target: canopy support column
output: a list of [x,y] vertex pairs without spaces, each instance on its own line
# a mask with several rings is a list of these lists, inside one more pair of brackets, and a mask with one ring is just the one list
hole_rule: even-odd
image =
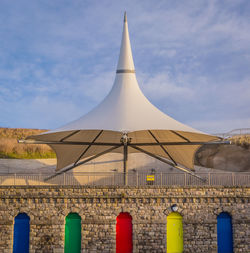
[[128,152],[128,148],[127,144],[124,144],[124,152],[123,167],[123,174],[124,172],[123,176],[124,178],[123,182],[124,180],[124,185],[127,185],[127,168]]
[[125,186],[126,186],[128,182],[127,181],[127,168],[128,152],[128,145],[130,141],[130,137],[129,139],[127,132],[124,132],[121,138],[121,140],[120,140],[124,147],[124,149],[123,156],[124,154],[123,161],[123,181]]

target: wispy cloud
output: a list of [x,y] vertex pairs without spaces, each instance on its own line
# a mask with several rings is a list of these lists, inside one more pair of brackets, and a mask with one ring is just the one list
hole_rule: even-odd
[[178,98],[179,99],[189,100],[194,98],[194,90],[190,87],[187,86],[187,84],[183,78],[179,76],[180,77],[173,77],[171,78],[169,74],[166,72],[160,72],[162,73],[157,73],[153,75],[146,75],[146,74],[139,76],[139,79],[143,85],[144,93],[149,97],[155,100],[174,100]]

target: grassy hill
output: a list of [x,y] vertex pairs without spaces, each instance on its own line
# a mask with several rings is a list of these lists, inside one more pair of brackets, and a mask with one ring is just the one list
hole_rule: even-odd
[[28,159],[51,158],[55,158],[56,156],[55,154],[49,146],[44,144],[20,144],[16,141],[22,139],[23,139],[30,135],[35,135],[46,131],[48,130],[33,129],[11,128],[0,128],[0,158],[15,158]]

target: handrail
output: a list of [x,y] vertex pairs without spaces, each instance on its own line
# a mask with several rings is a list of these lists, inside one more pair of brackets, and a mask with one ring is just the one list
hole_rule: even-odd
[[[127,183],[128,186],[148,186],[152,185],[161,186],[250,186],[250,172],[235,173],[233,172],[224,172],[220,173],[210,172],[196,173],[201,177],[205,179],[205,183],[186,173],[176,173],[172,172],[168,173],[161,172],[159,173],[129,172],[127,175],[128,182]],[[123,186],[124,173],[114,172],[77,172],[73,173],[63,173],[57,177],[45,182],[45,179],[52,174],[36,173],[31,174],[21,173],[15,173],[11,174],[5,173],[0,173],[0,186],[37,186],[62,185],[75,186],[79,185],[86,186]]]
[[239,135],[250,135],[250,128],[238,128],[240,129],[235,129],[230,131],[226,133],[217,133],[212,135],[214,135],[220,137],[222,137],[224,139]]

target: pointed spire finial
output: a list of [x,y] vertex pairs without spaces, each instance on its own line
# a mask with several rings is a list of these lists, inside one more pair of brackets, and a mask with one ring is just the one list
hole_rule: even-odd
[[123,28],[122,41],[121,43],[120,54],[117,69],[116,73],[135,73],[134,65],[133,60],[130,42],[128,28],[127,18],[126,11],[124,13],[124,23]]
[[127,22],[127,15],[125,10],[124,15],[124,23]]

